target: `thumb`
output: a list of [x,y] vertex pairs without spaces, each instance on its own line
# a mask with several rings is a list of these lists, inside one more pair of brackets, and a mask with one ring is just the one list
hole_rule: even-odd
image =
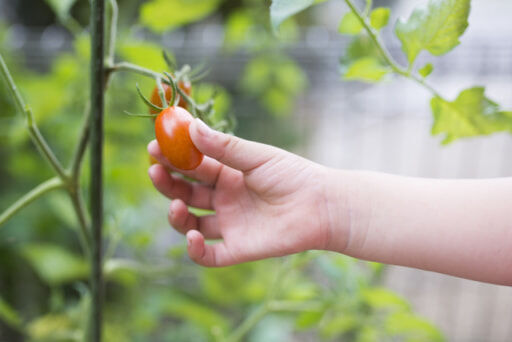
[[199,119],[195,119],[190,125],[189,130],[191,138],[196,147],[204,154],[232,168],[239,170],[243,172],[251,170],[266,163],[278,154],[280,150],[271,146],[242,139],[235,136],[216,131],[207,126],[204,122]]

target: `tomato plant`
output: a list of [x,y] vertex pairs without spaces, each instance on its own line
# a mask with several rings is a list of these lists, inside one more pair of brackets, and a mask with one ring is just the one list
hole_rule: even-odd
[[[314,253],[292,256],[279,265],[270,260],[223,269],[201,270],[186,262],[183,244],[169,248],[169,259],[155,266],[149,247],[158,234],[148,228],[167,227],[156,219],[162,212],[152,188],[146,197],[142,195],[143,187],[130,186],[142,173],[140,160],[146,161],[147,155],[133,153],[137,148],[142,152],[148,135],[143,133],[143,126],[115,115],[106,115],[108,162],[105,169],[108,203],[116,203],[106,210],[107,242],[102,234],[101,167],[101,127],[95,126],[92,139],[88,123],[93,113],[97,123],[102,121],[101,95],[108,90],[112,94],[109,114],[137,107],[126,84],[147,77],[156,84],[148,102],[165,108],[175,95],[162,74],[152,70],[162,70],[161,46],[151,42],[127,41],[125,33],[117,35],[117,0],[93,0],[91,8],[107,22],[93,21],[97,35],[91,47],[85,30],[75,18],[80,2],[47,0],[60,24],[74,35],[76,52],[58,57],[49,75],[16,77],[26,83],[17,88],[7,68],[17,58],[2,60],[0,53],[1,73],[15,102],[7,101],[7,91],[0,91],[3,113],[11,112],[15,104],[28,124],[27,134],[21,131],[21,124],[7,131],[18,141],[28,134],[51,168],[29,180],[42,182],[7,208],[18,184],[31,184],[19,170],[41,169],[28,153],[13,152],[8,158],[3,154],[2,172],[12,166],[14,171],[1,175],[14,175],[20,181],[0,183],[3,196],[0,227],[16,236],[6,235],[1,253],[21,254],[36,272],[45,289],[51,288],[50,310],[43,304],[31,300],[38,291],[24,291],[36,288],[22,273],[23,282],[6,278],[7,267],[0,267],[2,283],[0,301],[0,321],[31,341],[54,341],[71,338],[98,342],[103,319],[106,341],[130,340],[217,341],[265,340],[256,338],[254,332],[286,329],[295,330],[315,329],[315,339],[372,340],[407,339],[441,341],[441,337],[435,328],[417,319],[406,303],[376,286],[382,265],[365,264],[343,257]],[[350,10],[342,18],[338,32],[352,37],[340,64],[343,78],[352,81],[378,82],[394,75],[410,79],[432,92],[433,134],[444,134],[446,143],[464,137],[512,129],[512,112],[503,110],[487,97],[483,88],[464,89],[455,99],[447,99],[430,84],[429,75],[434,72],[432,64],[416,65],[418,55],[427,51],[436,56],[447,53],[457,45],[467,26],[470,0],[434,0],[394,26],[406,59],[396,59],[388,52],[380,33],[388,25],[390,9],[373,7],[371,0],[362,1],[344,0]],[[259,99],[267,110],[276,114],[288,113],[307,83],[306,74],[278,44],[284,35],[292,36],[296,22],[292,15],[322,1],[304,0],[273,0],[271,10],[272,28],[280,30],[280,39],[272,35],[266,2],[239,1],[236,6],[224,6],[225,1],[203,0],[193,2],[151,0],[141,3],[139,24],[158,33],[201,20],[218,9],[226,12],[225,41],[231,49],[246,48],[250,55],[241,78],[240,92]],[[179,71],[171,67],[180,97],[177,107],[150,110],[156,118],[154,129],[163,153],[176,167],[184,169],[197,167],[203,157],[190,140],[188,128],[194,116],[216,129],[230,130],[232,126],[225,107],[227,95],[213,86],[202,90],[196,82],[198,73]],[[82,89],[86,73],[83,66],[88,60],[105,62],[96,72],[91,91],[96,98],[92,111],[86,107],[80,134],[78,123],[79,115],[67,115],[78,100],[76,89]],[[105,296],[106,316],[100,316],[102,292],[77,287],[88,277],[94,281],[97,290],[103,287],[103,272],[110,289],[123,289],[114,296],[110,290]],[[68,118],[66,134],[52,134],[48,142],[44,137],[52,127],[38,126],[52,115]],[[65,241],[59,225],[74,229],[83,248],[82,254],[74,253],[77,242],[73,238],[68,246],[52,245],[49,241]],[[50,197],[42,214],[28,213],[8,223],[22,209],[45,195]],[[85,152],[89,145],[96,166],[85,183],[82,169]],[[18,89],[34,93],[26,80],[45,86],[38,96],[28,97],[32,106],[25,103]],[[85,319],[88,315],[96,334],[87,339]],[[6,289],[9,282],[22,295],[15,299]],[[80,300],[68,295],[70,284],[79,289]],[[269,325],[277,319],[291,319],[292,324]],[[83,196],[83,190],[91,190],[93,181],[96,196]],[[4,335],[4,326],[0,325],[0,340],[13,340]],[[29,302],[41,310],[23,309]],[[117,242],[123,246],[123,253],[117,253]],[[85,197],[91,199],[90,207],[83,203]],[[60,267],[47,267],[57,260]],[[102,41],[106,45],[103,52],[98,47]],[[68,164],[62,156],[73,156]],[[69,142],[79,136],[74,147]],[[280,294],[274,300],[268,293]],[[92,264],[97,272],[89,274]],[[5,40],[0,31],[0,45]],[[123,38],[116,45],[116,36]],[[72,205],[64,205],[67,198]]]
[[163,155],[168,159],[171,164],[180,169],[189,170],[196,168],[202,162],[203,155],[192,142],[189,132],[189,126],[193,119],[192,115],[184,108],[177,106],[171,106],[160,112],[155,121],[155,134]]

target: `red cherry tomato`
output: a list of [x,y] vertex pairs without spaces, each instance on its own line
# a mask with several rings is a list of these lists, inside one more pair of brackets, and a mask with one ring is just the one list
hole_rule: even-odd
[[[160,97],[158,91],[158,87],[155,86],[152,92],[150,102],[159,107],[165,107],[168,105],[163,105]],[[189,96],[191,95],[191,83],[187,81],[180,80],[178,83],[178,87],[186,94]],[[162,86],[165,93],[165,97],[167,102],[171,101],[172,93],[172,87],[162,82]],[[181,96],[179,101],[178,106],[185,108],[188,108],[188,104]],[[150,114],[157,114],[158,111],[150,107]]]
[[155,121],[155,132],[158,143],[163,154],[173,166],[183,170],[188,170],[195,169],[203,161],[203,155],[196,147],[191,140],[189,132],[189,126],[193,119],[192,116],[186,109],[176,106],[167,108],[160,112]]

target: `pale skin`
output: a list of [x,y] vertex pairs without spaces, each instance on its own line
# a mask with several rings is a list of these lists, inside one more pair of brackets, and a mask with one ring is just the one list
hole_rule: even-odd
[[[192,171],[177,170],[171,166],[161,154],[157,141],[152,141],[147,149],[160,163],[150,167],[149,174],[156,188],[171,200],[168,217],[171,225],[186,236],[189,257],[201,266],[219,267],[272,257],[282,256],[313,249],[334,251],[362,259],[423,269],[475,280],[512,286],[512,178],[503,178],[480,180],[441,180],[403,177],[371,172],[330,169],[275,147],[245,140],[210,129],[197,118],[189,127],[192,140],[205,157],[200,166]],[[198,217],[188,212],[187,205],[216,211],[214,215]],[[180,174],[194,178],[200,182],[190,182],[182,178]],[[206,244],[205,239],[219,240],[212,244]]]

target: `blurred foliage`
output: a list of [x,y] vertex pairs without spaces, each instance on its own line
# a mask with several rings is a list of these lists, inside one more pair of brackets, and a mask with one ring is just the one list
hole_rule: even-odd
[[303,72],[299,66],[290,59],[281,55],[276,56],[266,55],[255,57],[247,64],[241,83],[246,92],[250,95],[260,98],[264,107],[270,112],[276,115],[288,115],[293,107],[294,99],[305,90],[306,84],[306,79]]
[[[147,94],[155,84],[153,80],[127,73],[116,73],[110,81],[106,104],[105,179],[106,280],[105,341],[221,341],[259,313],[265,313],[247,332],[246,341],[283,341],[302,334],[320,340],[381,341],[392,340],[415,341],[442,341],[442,336],[434,326],[415,315],[405,300],[378,285],[383,269],[381,264],[362,262],[337,254],[313,252],[218,269],[202,269],[188,260],[183,239],[169,229],[166,219],[167,203],[152,187],[146,173],[149,162],[145,144],[154,136],[151,120],[130,118],[122,111],[143,112],[148,110],[135,94],[136,81]],[[76,219],[66,195],[56,192],[47,195],[0,228],[0,340],[19,341],[82,341],[91,296],[86,285],[88,266],[80,250],[76,235]],[[215,120],[220,121],[240,107],[249,108],[250,116],[237,115],[242,135],[283,146],[294,141],[288,118],[297,99],[307,88],[307,79],[302,69],[285,51],[286,44],[298,38],[297,22],[288,12],[281,14],[279,38],[273,36],[268,14],[268,3],[251,0],[233,2],[216,0],[173,1],[151,0],[141,5],[137,23],[159,33],[197,22],[212,14],[220,15],[225,24],[225,51],[230,54],[242,49],[250,53],[250,58],[235,89],[224,88],[212,81],[194,85],[193,97],[200,102],[215,97]],[[70,50],[59,54],[46,73],[40,74],[25,68],[21,56],[2,49],[19,87],[34,111],[37,123],[54,151],[69,163],[83,117],[88,90],[89,41],[86,35],[77,35]],[[4,162],[0,166],[0,208],[5,208],[26,191],[51,176],[51,169],[42,162],[30,141],[22,118],[18,115],[1,82],[0,91],[0,156]],[[118,38],[117,58],[156,70],[165,69],[160,46],[147,40],[137,40],[126,30],[121,29]],[[84,2],[47,0],[60,21],[66,21]],[[348,52],[351,60],[373,51],[365,38],[356,37]],[[120,2],[121,13],[136,12],[132,1]],[[385,12],[375,16],[375,26],[385,25]],[[297,1],[296,12],[313,0]],[[83,175],[88,174],[88,162],[84,162]],[[122,27],[128,28],[135,23],[128,21]],[[0,26],[0,37],[4,36],[4,28]],[[376,72],[366,77],[376,78]]]
[[142,24],[158,32],[162,32],[174,28],[197,21],[212,13],[220,4],[221,0],[196,0],[192,1],[184,0],[153,0],[145,2],[141,8],[141,13],[140,20]]
[[501,131],[508,131],[512,133],[512,111],[504,111],[500,109],[499,105],[485,96],[485,88],[481,87],[474,87],[462,91],[454,101],[450,102],[439,97],[434,97],[431,101],[431,106],[435,121],[434,125],[432,128],[432,134],[446,134],[442,144],[449,143],[458,138],[480,135],[486,135]]

